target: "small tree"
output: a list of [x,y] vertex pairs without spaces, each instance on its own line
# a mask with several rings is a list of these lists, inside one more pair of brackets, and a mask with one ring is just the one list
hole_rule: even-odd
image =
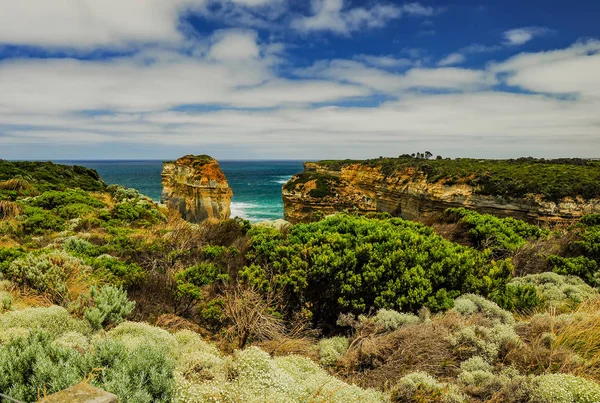
[[430,159],[433,155],[430,151],[426,151],[425,153],[425,157],[426,159]]

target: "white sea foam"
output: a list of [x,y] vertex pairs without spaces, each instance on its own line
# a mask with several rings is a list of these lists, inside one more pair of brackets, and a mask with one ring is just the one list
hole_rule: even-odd
[[278,179],[273,180],[272,183],[282,184],[282,185],[286,183],[290,180],[292,176],[291,175],[288,175],[284,176],[280,176],[276,178]]
[[259,204],[243,202],[231,202],[231,217],[240,217],[245,219],[249,219],[249,215],[247,210],[260,208]]

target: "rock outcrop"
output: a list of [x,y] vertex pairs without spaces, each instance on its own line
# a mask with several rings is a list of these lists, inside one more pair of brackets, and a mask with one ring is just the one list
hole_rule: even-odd
[[480,194],[475,186],[468,184],[469,180],[433,180],[418,167],[404,167],[391,173],[384,166],[357,162],[324,163],[308,162],[304,164],[304,172],[295,176],[283,187],[284,219],[293,223],[309,221],[315,216],[327,215],[347,210],[363,214],[375,212],[385,212],[411,220],[418,220],[453,207],[466,207],[482,213],[487,213],[502,217],[511,217],[536,223],[569,221],[587,214],[600,212],[600,198],[585,200],[577,194],[557,201],[546,201],[541,195],[529,194],[517,198]]
[[225,176],[221,170],[217,161],[212,157],[205,155],[196,156],[187,155],[175,161],[163,163],[162,180],[163,189],[161,198],[163,203],[170,209],[178,211],[183,219],[194,223],[198,223],[208,219],[224,220],[230,217],[230,203],[233,194]]

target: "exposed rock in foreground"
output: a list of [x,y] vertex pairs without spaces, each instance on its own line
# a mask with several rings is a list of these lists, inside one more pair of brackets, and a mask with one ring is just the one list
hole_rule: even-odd
[[167,162],[163,163],[162,180],[163,189],[161,198],[163,203],[171,210],[175,210],[179,212],[182,218],[190,222],[198,223],[208,219],[224,220],[230,217],[230,203],[233,194],[225,176],[221,170],[217,161],[212,157],[205,155],[196,156],[186,155],[173,162]]
[[595,184],[600,176],[600,165],[582,160],[568,160],[564,162],[528,159],[500,161],[463,159],[437,161],[406,158],[392,159],[382,159],[366,161],[336,161],[308,162],[304,164],[304,173],[298,174],[283,186],[284,218],[293,223],[309,221],[316,215],[328,215],[346,210],[364,214],[372,212],[385,212],[411,220],[421,219],[452,207],[463,207],[502,217],[512,217],[531,222],[556,222],[573,220],[585,214],[600,212],[600,192]]

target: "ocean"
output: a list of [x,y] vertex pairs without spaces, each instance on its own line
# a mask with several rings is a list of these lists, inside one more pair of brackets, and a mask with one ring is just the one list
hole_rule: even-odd
[[[281,194],[281,187],[295,174],[303,171],[302,161],[276,161],[272,160],[264,161],[246,161],[220,160],[219,164],[227,179],[233,191],[231,210],[232,217],[238,216],[254,222],[283,218],[283,204]],[[156,201],[160,201],[162,188],[161,181],[162,161],[158,160],[144,161],[55,161],[60,163],[80,165],[96,170],[107,184],[115,184],[136,189]]]

